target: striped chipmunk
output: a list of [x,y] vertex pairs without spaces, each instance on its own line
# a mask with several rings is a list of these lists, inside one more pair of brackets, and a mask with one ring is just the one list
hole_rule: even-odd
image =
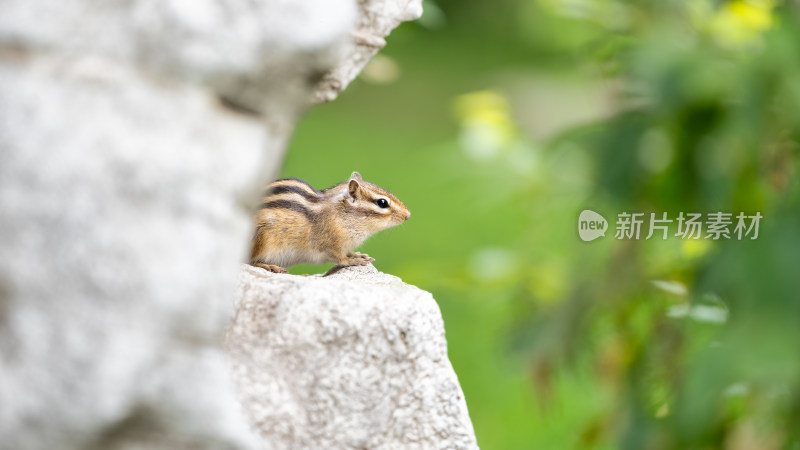
[[250,264],[277,273],[287,273],[286,268],[299,263],[318,264],[332,262],[339,266],[367,265],[375,260],[367,255],[352,251],[369,237],[379,231],[401,224],[410,217],[410,212],[397,197],[377,185],[364,181],[358,172],[353,172],[348,180],[320,192],[304,181],[294,178],[278,180],[268,185],[262,204],[255,217],[256,225]]

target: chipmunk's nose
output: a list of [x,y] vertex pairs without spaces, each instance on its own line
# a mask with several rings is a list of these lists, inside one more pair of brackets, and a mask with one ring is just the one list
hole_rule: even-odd
[[407,211],[405,216],[404,220],[408,220],[409,219],[411,215],[410,211]]

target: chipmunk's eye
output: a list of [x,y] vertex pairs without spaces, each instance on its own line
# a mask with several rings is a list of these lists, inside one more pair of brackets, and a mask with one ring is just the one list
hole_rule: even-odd
[[389,204],[387,200],[383,198],[379,198],[381,199],[376,200],[376,204],[381,208],[388,208],[389,206]]

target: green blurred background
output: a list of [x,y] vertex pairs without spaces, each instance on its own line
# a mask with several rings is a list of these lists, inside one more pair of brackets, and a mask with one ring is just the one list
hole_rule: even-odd
[[[397,28],[380,54],[336,101],[312,108],[295,132],[282,173],[324,188],[345,180],[353,170],[396,194],[414,213],[407,223],[373,237],[361,249],[376,258],[375,267],[432,292],[442,308],[451,358],[464,390],[479,443],[483,449],[800,449],[800,214],[797,145],[800,128],[800,7],[797,2],[758,1],[440,0],[426,3],[423,19]],[[647,238],[647,220],[640,239],[615,239],[614,228],[619,213],[707,213],[762,214],[758,239],[681,239],[673,222],[668,239]],[[604,215],[611,226],[605,236],[590,243],[578,239],[578,214],[587,207]],[[296,266],[292,273],[323,272],[327,267]]]

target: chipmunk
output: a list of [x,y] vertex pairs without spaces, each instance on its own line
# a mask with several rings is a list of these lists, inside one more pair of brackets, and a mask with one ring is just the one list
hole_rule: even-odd
[[263,202],[255,217],[256,225],[250,264],[277,273],[287,273],[286,267],[301,263],[319,263],[333,262],[340,266],[367,265],[375,260],[367,255],[352,251],[369,237],[379,231],[401,224],[410,217],[410,212],[397,197],[377,185],[364,181],[358,172],[353,172],[348,180],[319,192],[303,180],[291,178],[276,181],[268,185]]

